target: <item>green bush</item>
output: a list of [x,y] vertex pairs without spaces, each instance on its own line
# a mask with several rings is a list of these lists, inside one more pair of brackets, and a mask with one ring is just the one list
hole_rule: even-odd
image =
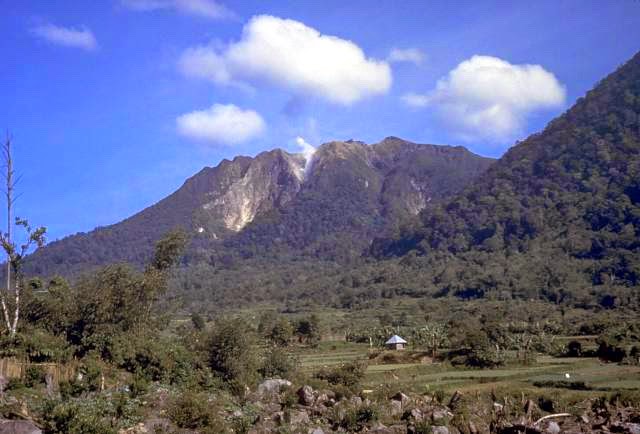
[[349,388],[354,388],[360,385],[360,382],[363,378],[365,374],[367,366],[366,362],[360,361],[352,361],[354,362],[346,363],[336,368],[323,368],[315,374],[316,378],[326,381],[330,384],[335,385],[342,385]]
[[215,413],[215,407],[210,404],[206,395],[189,392],[185,392],[174,399],[167,411],[168,416],[175,424],[181,428],[194,429],[221,426],[221,421]]
[[128,399],[123,393],[110,398],[104,397],[85,398],[78,400],[73,399],[68,401],[52,400],[45,401],[41,410],[43,431],[49,434],[115,434],[121,428],[130,426],[140,421],[138,402]]
[[45,383],[45,373],[44,369],[40,366],[35,365],[31,365],[26,368],[24,382],[25,386],[31,388],[41,384]]
[[237,394],[242,395],[246,388],[255,385],[259,377],[260,359],[260,349],[257,343],[255,333],[243,319],[224,319],[217,322],[207,338],[208,361],[209,365],[216,375],[226,382],[230,389]]
[[286,351],[279,347],[274,347],[269,350],[266,353],[260,368],[260,374],[265,378],[291,378],[294,374],[298,366],[298,360]]

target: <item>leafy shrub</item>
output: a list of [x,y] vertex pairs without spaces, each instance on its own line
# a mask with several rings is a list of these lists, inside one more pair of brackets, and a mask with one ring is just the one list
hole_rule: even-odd
[[91,399],[71,400],[67,401],[53,400],[45,401],[41,411],[43,428],[45,432],[53,434],[115,434],[121,428],[137,423],[140,419],[138,412],[139,408],[136,401],[128,399],[125,395],[121,394],[111,398],[103,397],[96,397]]
[[194,429],[219,426],[221,422],[216,415],[205,394],[198,394],[190,392],[185,392],[174,399],[167,411],[169,418],[178,426],[182,428]]
[[348,432],[354,432],[362,430],[366,426],[378,420],[379,418],[379,410],[372,405],[364,405],[359,407],[347,409],[339,423],[340,426]]
[[260,369],[260,374],[265,378],[290,378],[296,371],[298,364],[298,360],[286,351],[278,347],[273,347],[266,353]]
[[25,386],[31,388],[36,386],[45,382],[45,373],[44,369],[40,366],[34,365],[29,365],[26,370],[25,374],[24,383]]
[[362,361],[355,361],[341,365],[336,368],[324,368],[317,372],[315,376],[319,379],[324,380],[333,385],[342,385],[351,389],[358,387],[366,372],[367,364]]
[[255,334],[245,321],[239,319],[223,319],[216,323],[207,340],[208,348],[208,362],[211,369],[237,394],[242,394],[245,388],[254,385],[257,381],[260,367],[259,348],[257,344]]

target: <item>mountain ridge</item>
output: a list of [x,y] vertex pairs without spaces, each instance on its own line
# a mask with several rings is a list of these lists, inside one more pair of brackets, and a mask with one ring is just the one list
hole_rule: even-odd
[[[222,241],[232,239],[231,246],[242,240],[239,234],[246,230],[256,234],[255,226],[263,225],[275,215],[286,212],[287,206],[304,194],[307,201],[345,199],[342,191],[345,184],[360,183],[368,187],[352,191],[357,197],[349,201],[364,206],[356,212],[361,217],[368,212],[380,214],[379,219],[396,220],[408,214],[416,214],[429,199],[418,184],[426,188],[427,178],[436,179],[434,190],[437,197],[455,190],[489,166],[493,160],[478,156],[462,147],[417,144],[389,136],[379,143],[371,145],[354,141],[333,141],[319,146],[313,156],[313,162],[305,173],[306,161],[302,153],[291,153],[279,148],[261,152],[254,157],[237,156],[231,160],[223,159],[214,167],[205,167],[185,181],[181,187],[163,199],[118,223],[63,238],[35,252],[28,260],[27,269],[30,274],[49,275],[53,273],[72,274],[111,262],[130,262],[137,265],[144,263],[150,254],[154,242],[172,228],[181,227],[193,234],[199,251],[210,249],[224,250],[230,247],[221,245]],[[396,201],[385,198],[382,181],[389,174],[385,187],[390,191],[404,191],[406,197]],[[397,165],[410,169],[409,174],[391,173]],[[460,161],[468,173],[456,173],[452,168]],[[446,170],[436,171],[439,160],[448,166]],[[298,209],[303,220],[308,212],[303,206]],[[422,163],[411,162],[412,155],[421,158]],[[348,171],[352,169],[360,174],[354,177]],[[421,167],[436,174],[421,172]],[[419,180],[412,185],[409,178]],[[377,212],[381,205],[384,213]],[[349,255],[358,255],[354,250]]]

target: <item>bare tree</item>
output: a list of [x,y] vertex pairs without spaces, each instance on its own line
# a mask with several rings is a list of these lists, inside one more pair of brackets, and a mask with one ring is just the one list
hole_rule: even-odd
[[[7,255],[6,274],[6,288],[0,291],[0,302],[6,326],[11,338],[16,335],[20,312],[20,293],[22,285],[22,271],[23,259],[34,245],[40,247],[44,245],[46,228],[40,227],[35,229],[30,226],[27,220],[16,217],[14,222],[12,222],[13,212],[15,186],[19,180],[15,178],[11,146],[11,139],[8,135],[2,147],[2,156],[4,160],[5,194],[7,210],[7,233],[0,232],[0,245]],[[12,237],[12,224],[22,228],[26,233],[26,239],[19,247]],[[8,299],[13,291],[13,316],[10,315]],[[14,283],[12,292],[12,274]]]

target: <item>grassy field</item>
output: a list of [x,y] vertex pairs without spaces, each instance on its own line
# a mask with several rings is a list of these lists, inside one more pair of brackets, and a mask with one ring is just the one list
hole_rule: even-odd
[[[601,362],[595,358],[557,358],[549,356],[539,356],[535,364],[525,366],[519,365],[510,365],[496,369],[470,369],[453,367],[445,363],[370,364],[362,386],[367,389],[375,389],[385,385],[404,391],[423,393],[436,390],[451,392],[458,390],[465,392],[522,391],[535,394],[550,391],[556,394],[589,395],[623,391],[640,391],[640,367]],[[342,342],[323,342],[318,348],[300,350],[298,355],[304,370],[310,372],[325,366],[332,366],[358,359],[368,360],[369,350],[368,345]],[[535,384],[548,384],[552,382],[583,382],[588,390],[574,390],[564,387],[539,387]]]

